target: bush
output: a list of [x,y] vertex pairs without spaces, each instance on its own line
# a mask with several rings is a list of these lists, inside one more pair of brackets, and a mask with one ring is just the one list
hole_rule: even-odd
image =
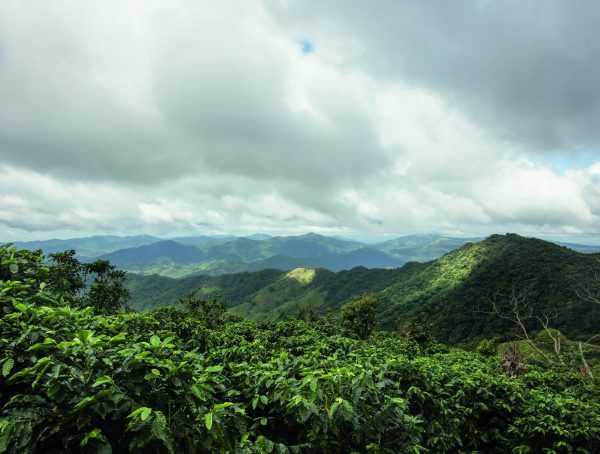
[[475,350],[479,354],[486,357],[494,357],[498,355],[499,338],[494,338],[492,339],[484,339],[480,341]]
[[547,343],[553,344],[554,342],[553,338],[558,339],[563,345],[567,339],[558,329],[549,328],[540,331],[536,336],[535,339],[536,342]]

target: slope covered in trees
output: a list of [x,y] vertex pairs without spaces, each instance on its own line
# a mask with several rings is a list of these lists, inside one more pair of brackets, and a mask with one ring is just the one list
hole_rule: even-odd
[[[130,276],[133,308],[146,308],[174,304],[180,296],[194,289],[199,289],[200,294],[222,293],[237,314],[258,320],[275,319],[301,305],[309,305],[321,312],[336,309],[350,297],[367,292],[376,292],[382,302],[379,319],[384,327],[393,328],[399,318],[423,314],[431,321],[439,339],[451,343],[473,338],[500,335],[514,328],[507,322],[484,312],[489,309],[489,299],[504,300],[515,291],[524,293],[538,314],[552,310],[558,312],[557,327],[572,336],[597,332],[600,321],[600,306],[587,303],[577,296],[577,291],[593,280],[593,273],[599,266],[597,254],[584,254],[545,241],[509,234],[492,236],[481,242],[470,243],[428,264],[410,263],[398,269],[368,269],[360,267],[336,273],[318,268],[311,282],[301,283],[289,278],[286,272],[268,271],[227,275],[217,277],[195,276],[177,280],[153,276]],[[244,282],[243,291],[234,290],[238,281]]]
[[419,312],[424,312],[432,323],[439,337],[451,343],[478,336],[487,337],[504,333],[512,328],[508,322],[501,320],[496,316],[479,312],[489,310],[489,298],[502,302],[507,300],[514,291],[524,295],[537,315],[557,311],[556,327],[571,335],[595,333],[600,325],[600,306],[584,301],[576,293],[594,280],[594,272],[599,269],[598,255],[583,254],[545,241],[521,237],[514,234],[494,235],[481,242],[469,244],[435,261],[415,277],[397,283],[381,292],[385,304],[380,317],[388,327],[396,317]]

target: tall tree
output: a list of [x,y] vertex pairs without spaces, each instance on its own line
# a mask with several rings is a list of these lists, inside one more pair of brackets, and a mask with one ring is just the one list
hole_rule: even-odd
[[367,339],[375,328],[377,323],[376,316],[379,303],[378,298],[373,294],[366,294],[352,299],[341,307],[341,322],[343,331],[345,335],[363,340]]

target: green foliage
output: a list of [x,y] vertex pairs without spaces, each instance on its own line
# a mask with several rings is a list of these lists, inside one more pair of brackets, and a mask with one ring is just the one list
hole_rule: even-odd
[[24,284],[29,286],[30,292],[38,290],[41,283],[47,284],[49,269],[43,262],[43,256],[40,250],[33,251],[25,250],[19,250],[10,244],[0,245],[0,281],[6,282],[9,281],[19,281]]
[[340,318],[343,331],[345,335],[363,340],[367,339],[373,331],[377,323],[376,316],[379,302],[377,298],[374,294],[367,294],[354,298],[340,308]]
[[[440,349],[439,353],[424,352],[418,345],[390,332],[373,332],[366,342],[335,334],[322,321],[236,322],[210,329],[186,311],[171,307],[144,313],[99,314],[92,307],[68,306],[66,295],[53,289],[40,254],[0,248],[0,372],[0,452],[17,453],[63,452],[327,452],[436,452],[506,452],[508,446],[519,452],[600,452],[600,384],[577,374],[531,366],[519,376],[506,377],[496,359],[460,350]],[[357,300],[371,310],[375,299],[367,296]]]
[[488,357],[492,357],[497,355],[499,343],[498,338],[494,338],[492,339],[485,339],[481,340],[477,346],[475,351],[479,354]]

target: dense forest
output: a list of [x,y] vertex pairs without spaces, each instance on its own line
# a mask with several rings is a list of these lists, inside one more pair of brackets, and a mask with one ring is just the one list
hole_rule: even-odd
[[589,284],[600,270],[599,254],[585,254],[545,241],[509,234],[492,236],[480,242],[466,244],[436,260],[425,263],[411,262],[400,268],[384,269],[357,268],[336,272],[318,268],[307,280],[298,279],[298,273],[269,270],[212,276],[200,275],[177,279],[154,275],[148,276],[130,275],[127,285],[132,297],[129,305],[137,310],[148,310],[156,307],[176,304],[182,296],[192,291],[208,297],[220,294],[238,315],[259,321],[276,320],[293,312],[297,306],[310,307],[323,314],[336,310],[351,297],[364,293],[376,293],[381,301],[379,316],[382,328],[393,329],[399,318],[421,315],[429,319],[439,340],[450,344],[506,334],[514,329],[514,324],[488,313],[491,298],[502,303],[516,291],[525,295],[537,313],[557,311],[556,327],[572,337],[595,334],[600,326],[600,306],[581,299],[577,293]]
[[[301,304],[282,321],[248,321],[230,312],[221,297],[189,293],[182,296],[177,307],[161,307],[142,313],[127,307],[126,275],[103,260],[82,264],[69,251],[44,258],[41,252],[0,245],[0,452],[325,452],[598,452],[600,448],[600,388],[596,346],[587,343],[579,358],[573,342],[554,329],[543,329],[531,343],[513,343],[503,339],[483,339],[473,351],[437,343],[436,318],[428,315],[390,311],[396,295],[407,299],[406,293],[390,293],[398,281],[397,270],[382,270],[371,293],[357,296],[343,285],[334,294],[345,303],[319,312]],[[449,274],[445,261],[407,267],[404,282],[416,282],[429,276],[429,284],[459,289],[463,268]],[[481,251],[475,244],[458,254],[481,258],[468,274],[498,280],[507,270],[488,267],[491,249]],[[292,276],[301,286],[319,282],[322,289],[341,281],[334,274],[305,272]],[[567,280],[578,272],[578,255],[557,265]],[[398,315],[395,329],[377,330],[378,316]],[[531,270],[554,266],[550,255],[531,264]],[[507,242],[493,236],[487,246],[502,243],[495,251],[501,258]],[[279,279],[277,272],[265,272],[259,280]],[[432,311],[437,300],[428,299],[424,304]],[[520,258],[519,248],[512,247],[510,256]],[[522,240],[510,237],[518,246]]]

